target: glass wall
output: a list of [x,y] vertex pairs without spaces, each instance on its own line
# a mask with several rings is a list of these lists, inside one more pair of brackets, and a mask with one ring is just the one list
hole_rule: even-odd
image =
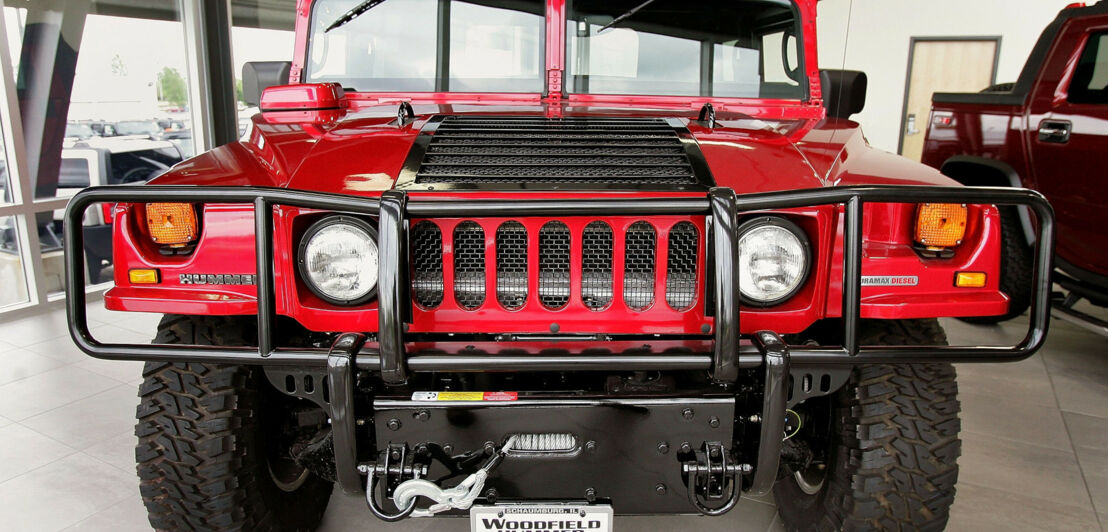
[[[205,93],[191,82],[190,73],[206,67],[200,55],[203,42],[196,35],[186,35],[186,27],[201,27],[212,14],[196,0],[1,0],[3,19],[0,41],[6,48],[0,103],[7,126],[3,138],[20,147],[18,154],[0,144],[0,313],[61,298],[64,287],[61,220],[67,200],[87,186],[142,184],[203,149],[193,143],[193,130],[202,131],[202,124],[193,124],[194,105],[189,96]],[[232,58],[238,85],[240,134],[258,110],[246,107],[241,97],[241,67],[248,61],[290,61],[293,55],[296,0],[232,0]],[[92,205],[83,218],[87,284],[107,288],[113,279],[110,205]]]
[[[67,200],[86,186],[145,183],[193,154],[188,65],[181,5],[178,0],[88,0],[46,1],[4,0],[4,30],[11,67],[9,83],[14,85],[16,101],[7,104],[21,120],[20,138],[27,195],[16,197],[7,163],[0,169],[0,206],[12,204],[8,211],[0,210],[0,308],[33,300],[40,302],[60,296],[64,289],[61,219]],[[87,211],[84,221],[85,256],[90,260],[85,279],[88,284],[110,283],[112,276],[109,210],[96,205]],[[29,248],[33,249],[38,271],[31,271],[25,262]]]

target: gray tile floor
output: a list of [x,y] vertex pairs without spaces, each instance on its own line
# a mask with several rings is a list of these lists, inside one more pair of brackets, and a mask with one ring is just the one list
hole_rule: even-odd
[[[1002,365],[963,365],[958,368],[963,410],[963,450],[958,494],[949,530],[1103,530],[1108,524],[1108,341],[1064,322],[1054,321],[1046,350],[1024,362]],[[12,321],[0,320],[0,519],[7,530],[149,530],[139,496],[133,462],[133,417],[141,368],[140,363],[98,361],[83,355],[73,347],[66,333],[64,313],[60,310]],[[619,530],[697,530],[764,531],[782,529],[772,499],[744,501],[724,518],[616,518]],[[466,520],[413,520],[388,527],[373,520],[359,499],[335,494],[325,518],[323,530],[467,530]],[[89,317],[94,335],[103,340],[146,342],[151,338],[158,316],[106,312],[98,302],[89,304]],[[996,327],[973,326],[952,320],[944,321],[953,344],[1012,342],[1021,337],[1024,325],[1019,320]]]

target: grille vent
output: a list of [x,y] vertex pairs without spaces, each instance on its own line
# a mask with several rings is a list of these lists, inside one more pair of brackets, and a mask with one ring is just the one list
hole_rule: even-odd
[[497,267],[497,297],[502,306],[510,310],[514,310],[522,307],[526,300],[528,293],[527,262],[527,237],[526,228],[518,222],[509,221],[500,225],[496,233]]
[[666,286],[666,297],[668,305],[675,310],[684,310],[690,307],[695,299],[696,290],[697,249],[699,237],[696,227],[688,222],[679,222],[669,231]]
[[435,308],[442,302],[444,293],[442,243],[442,232],[433,222],[424,221],[415,225],[411,233],[411,243],[413,270],[413,297],[418,304],[426,308]]
[[569,274],[570,262],[570,233],[568,228],[563,222],[552,221],[545,224],[541,229],[539,235],[539,295],[543,305],[550,309],[560,309],[568,303],[570,288]]
[[656,234],[654,228],[648,222],[640,221],[629,226],[626,236],[625,250],[624,299],[629,308],[641,310],[650,306],[654,301],[655,256],[656,242]]
[[583,257],[582,262],[581,292],[584,303],[590,310],[601,310],[605,308],[611,303],[613,295],[612,268],[613,235],[611,227],[606,222],[596,221],[590,223],[584,228],[582,242]]
[[469,309],[476,309],[484,302],[486,289],[485,282],[485,240],[484,231],[481,226],[474,222],[469,221],[459,224],[454,230],[454,290],[456,300],[461,307]]
[[438,126],[431,138],[415,178],[415,184],[592,183],[642,185],[676,185],[695,184],[697,180],[682,142],[675,129],[662,119],[644,118],[602,118],[598,117],[553,119],[529,117],[471,117],[447,116]]

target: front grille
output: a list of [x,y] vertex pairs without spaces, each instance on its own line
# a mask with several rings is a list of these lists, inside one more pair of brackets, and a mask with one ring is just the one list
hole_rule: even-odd
[[[467,220],[456,223],[423,220],[413,225],[411,250],[413,300],[424,310],[435,310],[452,294],[457,307],[464,310],[490,309],[493,305],[512,312],[528,306],[554,311],[564,309],[573,301],[590,311],[601,312],[610,309],[618,296],[626,309],[643,312],[657,306],[658,290],[664,290],[665,307],[682,313],[693,308],[702,283],[698,278],[702,253],[702,227],[687,220],[658,226],[646,220],[623,220],[618,226],[627,228],[620,236],[608,222],[521,219],[502,221]],[[453,281],[444,283],[443,272],[448,267],[453,273]],[[665,239],[667,251],[659,254],[657,248],[660,237]],[[495,290],[495,301],[486,301],[487,290]],[[493,235],[494,243],[486,242],[486,234]],[[495,273],[495,279],[487,279],[490,270]],[[486,249],[494,256],[487,260]]]
[[684,146],[675,129],[660,118],[603,118],[599,117],[552,119],[528,117],[468,117],[450,116],[443,119],[431,137],[415,178],[416,184],[581,183],[648,185],[674,185],[695,184],[697,180]]

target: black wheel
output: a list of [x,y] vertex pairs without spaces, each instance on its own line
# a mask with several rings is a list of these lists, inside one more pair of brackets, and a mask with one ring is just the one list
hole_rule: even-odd
[[959,318],[963,321],[974,324],[994,324],[1008,320],[1022,314],[1029,308],[1033,289],[1034,251],[1024,237],[1018,213],[1015,207],[1000,207],[1002,243],[1000,290],[1010,297],[1009,311],[1003,315]]
[[[295,463],[286,444],[291,411],[288,398],[270,387],[260,369],[251,367],[151,362],[145,365],[138,410],[136,459],[141,493],[151,525],[158,530],[314,530],[322,519],[333,485]],[[249,345],[256,329],[250,319],[167,315],[160,323],[156,343],[210,345]]]
[[[942,530],[947,524],[958,474],[957,459],[960,453],[957,389],[954,367],[949,364],[883,364],[858,366],[846,385],[835,395],[820,401],[809,400],[795,408],[807,422],[793,439],[812,450],[812,460],[805,466],[785,470],[773,489],[775,499],[786,528],[793,531],[872,530]],[[936,319],[891,321],[875,320],[864,322],[860,341],[867,345],[946,344],[945,334]]]

